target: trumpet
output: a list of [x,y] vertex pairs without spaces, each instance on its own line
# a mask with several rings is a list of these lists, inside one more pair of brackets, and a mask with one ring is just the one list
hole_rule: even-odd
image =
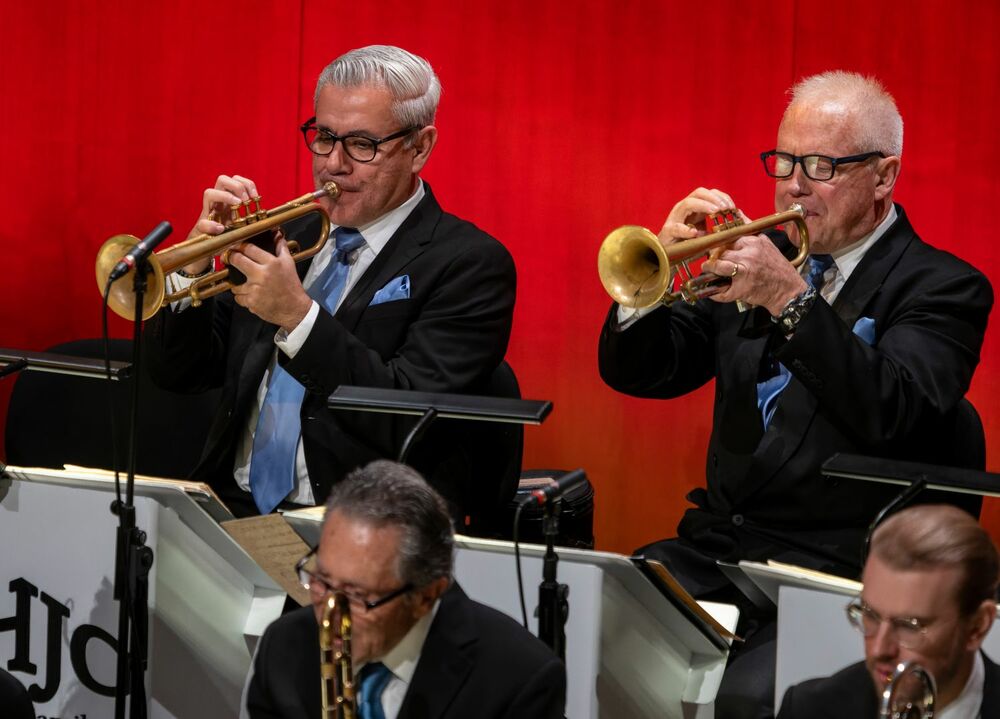
[[[142,319],[150,319],[161,307],[189,296],[194,307],[200,305],[203,300],[232,289],[234,283],[229,280],[229,270],[225,269],[200,277],[187,288],[173,293],[166,292],[166,276],[193,262],[222,255],[223,264],[227,263],[229,252],[238,244],[293,220],[311,213],[318,213],[321,221],[320,235],[316,243],[307,250],[299,251],[297,242],[288,243],[295,263],[307,259],[318,253],[326,243],[330,225],[327,213],[314,201],[323,197],[336,198],[340,193],[339,186],[329,181],[321,188],[270,210],[262,210],[259,197],[230,207],[231,216],[222,233],[217,235],[201,234],[152,255],[147,260],[149,275],[147,279],[148,288],[143,300]],[[99,290],[103,292],[113,267],[139,240],[133,235],[121,234],[109,238],[99,250],[96,262],[96,277]],[[135,319],[135,296],[132,290],[133,270],[112,284],[107,305],[117,314],[127,319]]]
[[878,719],[930,719],[934,716],[936,699],[936,684],[932,675],[919,664],[912,662],[900,662],[881,695]]
[[798,268],[809,255],[809,241],[804,208],[793,203],[787,210],[745,224],[737,213],[712,216],[717,223],[710,233],[702,237],[680,241],[664,246],[653,232],[643,227],[627,225],[617,228],[606,237],[599,250],[598,269],[603,287],[619,305],[632,308],[645,308],[661,302],[669,306],[680,299],[690,303],[714,293],[730,280],[709,273],[693,276],[688,263],[704,255],[713,255],[740,237],[754,234],[792,221],[797,226],[800,242],[798,253],[791,263]]
[[[326,597],[319,629],[321,684],[321,715],[323,719],[355,719],[356,715],[354,679],[351,658],[351,643],[352,623],[348,600],[344,594],[331,592]],[[334,647],[336,639],[340,640],[339,650]]]

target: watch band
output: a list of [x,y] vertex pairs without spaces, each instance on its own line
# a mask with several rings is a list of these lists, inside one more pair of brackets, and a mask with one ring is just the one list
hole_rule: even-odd
[[812,306],[816,300],[817,296],[817,292],[814,287],[809,287],[796,297],[789,301],[775,320],[784,334],[789,335],[793,333],[801,320]]

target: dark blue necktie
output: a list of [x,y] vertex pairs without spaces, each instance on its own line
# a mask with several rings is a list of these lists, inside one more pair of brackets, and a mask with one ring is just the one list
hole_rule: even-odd
[[[250,490],[261,515],[270,513],[295,487],[295,466],[298,443],[301,431],[300,410],[305,391],[302,385],[276,362],[260,412],[254,435],[250,469]],[[341,227],[334,231],[336,249],[327,265],[312,282],[306,293],[327,311],[332,313],[336,307],[344,288],[350,267],[347,261],[351,253],[365,242],[357,229]]]
[[360,693],[358,705],[358,713],[359,719],[385,719],[381,701],[383,691],[393,676],[392,672],[381,662],[365,664],[360,673]]
[[[772,368],[773,375],[767,379],[757,383],[757,403],[763,419],[764,429],[768,427],[777,405],[777,401],[781,393],[787,386],[791,378],[790,372],[783,364],[774,362],[772,358],[772,363],[776,364],[776,368]],[[820,292],[824,284],[824,276],[826,271],[833,263],[832,255],[810,255],[807,274],[805,278],[808,284]]]

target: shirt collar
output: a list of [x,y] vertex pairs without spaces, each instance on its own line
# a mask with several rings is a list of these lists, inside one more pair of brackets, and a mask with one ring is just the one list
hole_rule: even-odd
[[394,676],[408,685],[411,681],[432,623],[440,605],[439,599],[432,609],[415,623],[403,638],[382,657],[372,660],[380,661],[392,672]]
[[894,204],[890,204],[890,209],[886,216],[872,231],[850,246],[835,251],[832,255],[838,271],[843,278],[845,283],[872,245],[885,234],[898,217]]
[[377,255],[384,247],[416,206],[426,194],[423,181],[418,177],[417,185],[413,193],[404,203],[368,224],[357,228],[361,233],[367,246]]

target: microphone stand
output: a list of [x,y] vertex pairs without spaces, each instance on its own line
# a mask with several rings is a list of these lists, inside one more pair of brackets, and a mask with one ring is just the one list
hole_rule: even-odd
[[124,501],[120,493],[111,506],[111,512],[119,517],[116,547],[114,598],[119,602],[115,707],[115,719],[125,719],[126,696],[131,693],[129,719],[144,719],[147,715],[145,688],[145,673],[148,663],[148,575],[153,562],[153,550],[145,544],[147,534],[136,526],[134,494],[139,399],[142,320],[144,295],[146,290],[148,263],[144,258],[136,262],[133,274],[133,286],[135,298],[135,312],[133,328],[133,384],[131,398],[127,481]]
[[546,550],[543,560],[543,577],[539,587],[538,622],[538,635],[565,664],[565,625],[568,618],[568,599],[569,589],[568,585],[556,582],[558,557],[554,550],[554,541],[558,533],[558,518],[562,504],[561,500],[544,503],[543,531],[546,541]]

